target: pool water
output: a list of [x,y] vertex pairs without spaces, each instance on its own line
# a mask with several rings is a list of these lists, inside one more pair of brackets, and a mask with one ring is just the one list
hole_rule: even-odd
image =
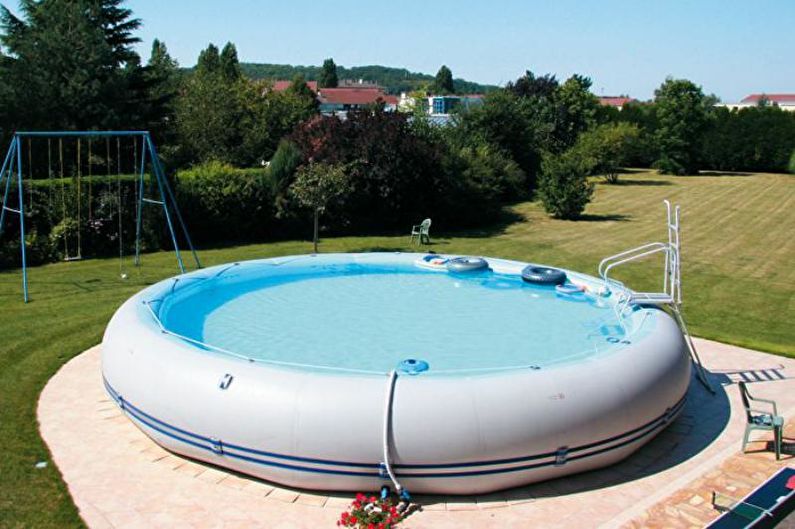
[[526,284],[519,275],[491,272],[456,274],[421,269],[411,263],[361,264],[346,262],[278,268],[269,264],[253,265],[177,290],[160,305],[158,315],[166,328],[173,332],[252,359],[327,368],[387,372],[407,357],[428,361],[431,373],[497,370],[525,366],[543,367],[582,359],[608,351],[624,337],[611,305],[603,299],[581,294],[573,297],[557,294],[553,287]]

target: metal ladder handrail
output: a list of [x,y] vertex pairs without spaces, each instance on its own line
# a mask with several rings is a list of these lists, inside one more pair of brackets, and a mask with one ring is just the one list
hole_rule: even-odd
[[658,305],[667,305],[673,313],[676,321],[684,337],[689,354],[697,370],[697,377],[708,390],[714,394],[714,389],[707,378],[699,356],[682,314],[681,267],[680,208],[677,204],[674,208],[668,200],[663,200],[666,207],[668,242],[651,242],[605,258],[599,264],[598,271],[605,284],[605,288],[609,290],[611,285],[621,285],[623,289],[623,283],[609,277],[610,271],[615,267],[647,257],[661,252],[665,254],[662,292],[635,292],[627,288],[619,294],[614,309],[621,328],[628,331],[624,322],[626,309],[634,303],[644,301]]
[[658,242],[652,242],[627,250],[623,251],[605,258],[600,261],[598,268],[598,273],[604,280],[605,269],[609,264],[610,262],[649,248],[655,248],[659,250],[668,246],[664,243]]
[[665,252],[667,255],[671,250],[671,245],[659,242],[653,242],[607,257],[600,262],[599,269],[599,275],[607,282],[615,281],[608,277],[610,270],[617,266],[633,261],[641,259],[660,252]]

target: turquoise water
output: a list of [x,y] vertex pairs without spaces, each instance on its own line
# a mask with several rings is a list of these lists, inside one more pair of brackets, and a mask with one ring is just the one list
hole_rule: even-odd
[[421,269],[410,263],[364,265],[347,262],[336,264],[286,266],[281,268],[271,265],[248,266],[176,291],[160,307],[159,317],[168,330],[253,359],[331,368],[386,372],[405,358],[420,358],[430,363],[430,372],[480,371],[525,366],[546,366],[593,356],[615,346],[624,337],[611,307],[604,300],[584,295],[572,297],[558,295],[553,288],[527,284],[517,275],[500,274],[489,271],[466,276]]

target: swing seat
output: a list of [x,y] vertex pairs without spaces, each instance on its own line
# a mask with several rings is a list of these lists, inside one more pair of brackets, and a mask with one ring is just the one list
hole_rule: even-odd
[[79,261],[83,259],[81,255],[77,255],[75,256],[67,256],[62,259],[66,262]]

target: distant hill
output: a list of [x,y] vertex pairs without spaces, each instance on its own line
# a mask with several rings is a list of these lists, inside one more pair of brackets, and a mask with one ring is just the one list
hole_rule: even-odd
[[[377,65],[359,66],[349,68],[338,66],[337,71],[339,79],[361,79],[368,81],[375,82],[383,87],[391,94],[397,94],[418,89],[434,80],[434,75],[412,72],[403,68],[396,68]],[[252,79],[289,80],[299,73],[309,80],[316,80],[322,69],[318,66],[302,66],[250,63],[241,63],[241,68],[244,74]],[[483,93],[496,89],[498,86],[481,84],[461,79],[454,79],[454,85],[457,93]]]

